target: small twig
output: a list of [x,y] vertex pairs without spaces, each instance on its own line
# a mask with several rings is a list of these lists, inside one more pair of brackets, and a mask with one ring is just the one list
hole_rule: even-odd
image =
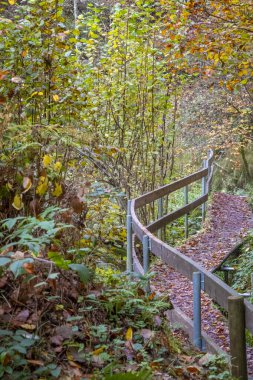
[[10,308],[12,308],[11,304],[9,302],[5,296],[3,295],[5,294],[1,294],[2,298],[3,298]]

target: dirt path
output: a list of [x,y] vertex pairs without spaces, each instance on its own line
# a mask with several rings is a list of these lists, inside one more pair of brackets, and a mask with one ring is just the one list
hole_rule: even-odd
[[[188,240],[185,244],[177,249],[209,270],[216,267],[218,263],[222,261],[228,253],[240,240],[253,225],[253,216],[249,205],[244,197],[237,196],[221,193],[215,193],[208,214],[208,219],[205,229],[197,235]],[[152,283],[156,291],[161,293],[165,292],[170,294],[170,298],[174,306],[180,308],[188,317],[193,318],[193,296],[192,283],[183,276],[164,264],[158,263],[152,268],[157,274]],[[221,313],[212,303],[211,299],[205,295],[202,295],[202,329],[225,351],[229,351],[229,346],[228,329],[226,320]],[[253,348],[249,348],[248,353],[249,373],[253,375]]]

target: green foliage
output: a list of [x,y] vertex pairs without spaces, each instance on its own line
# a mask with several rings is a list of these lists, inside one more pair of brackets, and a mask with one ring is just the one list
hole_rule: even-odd
[[91,272],[85,265],[81,264],[69,264],[69,268],[74,271],[77,272],[82,283],[86,284],[87,283],[88,283],[92,276],[92,274]]
[[128,6],[127,2],[121,1],[112,9],[110,29],[104,28],[100,8],[92,6],[84,16],[80,16],[78,27],[80,31],[85,37],[80,50],[87,58],[84,68],[84,86],[89,88],[86,105],[82,112],[82,116],[86,120],[88,130],[95,135],[100,144],[94,151],[99,157],[106,157],[108,164],[106,172],[113,173],[113,178],[129,197],[137,192],[142,192],[164,182],[166,176],[172,168],[174,162],[169,163],[166,157],[174,154],[175,121],[173,108],[176,101],[176,92],[179,88],[167,70],[167,59],[159,47],[163,42],[162,31],[163,25],[162,12],[156,11],[154,4],[146,0]]
[[17,379],[26,380],[30,379],[32,375],[46,375],[50,378],[57,378],[60,374],[61,370],[56,364],[52,363],[47,364],[36,370],[32,372],[31,371],[28,366],[29,362],[26,358],[28,353],[39,342],[39,337],[33,334],[28,333],[24,330],[19,329],[14,332],[9,330],[0,330],[0,339],[1,343],[0,352],[0,378],[19,380]]
[[231,265],[235,267],[236,269],[233,279],[232,285],[237,291],[242,292],[251,292],[252,288],[251,279],[251,275],[253,271],[253,235],[251,231],[245,240],[243,245],[240,250],[241,254],[237,258],[232,261]]
[[60,375],[61,369],[55,364],[51,363],[44,365],[40,368],[32,372],[29,368],[29,362],[26,358],[26,356],[31,349],[38,343],[39,337],[35,335],[27,333],[25,330],[17,330],[13,332],[9,330],[0,330],[0,339],[1,343],[0,352],[0,378],[19,380],[27,380],[31,379],[32,374],[35,375],[41,375],[41,374],[49,376],[48,378],[56,378]]
[[232,380],[234,379],[231,375],[228,369],[228,360],[226,357],[222,356],[218,356],[212,355],[209,359],[204,365],[208,370],[207,380]]
[[144,380],[148,380],[152,379],[152,375],[150,371],[151,370],[143,370],[137,373],[123,373],[105,376],[104,379],[105,380]]
[[56,213],[59,213],[65,211],[55,207],[50,207],[40,214],[40,218],[30,217],[20,217],[3,220],[0,224],[4,245],[1,248],[2,251],[18,248],[24,251],[28,250],[36,256],[44,250],[46,246],[55,240],[58,233],[64,229],[69,228],[73,228],[73,226],[59,222],[54,219]]

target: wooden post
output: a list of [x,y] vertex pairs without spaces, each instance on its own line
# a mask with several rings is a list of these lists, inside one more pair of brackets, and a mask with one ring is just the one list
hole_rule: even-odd
[[149,238],[146,234],[145,236],[144,234],[142,243],[143,245],[143,264],[144,274],[146,274],[148,272],[149,268]]
[[[144,234],[142,242],[143,246],[143,264],[144,274],[146,274],[149,270],[150,263],[149,250],[149,238],[146,234],[145,236]],[[146,287],[145,286],[145,290],[148,294],[150,291],[150,287],[149,280]]]
[[[206,177],[203,177],[202,180],[202,195],[205,195],[206,193]],[[203,223],[205,219],[206,207],[206,203],[203,203],[202,206],[202,223]],[[203,168],[206,168],[206,160],[204,160],[203,163]]]
[[[163,215],[163,198],[159,198],[158,201],[158,219],[162,217]],[[163,240],[163,229],[159,229],[158,232],[158,238],[161,240]]]
[[[188,229],[188,214],[185,214],[185,238],[187,239],[189,234]],[[189,202],[188,195],[188,186],[187,184],[184,188],[184,196],[185,204],[186,206]]]
[[228,314],[229,328],[230,344],[231,366],[231,374],[237,379],[244,380],[248,380],[247,371],[247,362],[246,349],[245,326],[245,313],[244,298],[241,296],[229,296],[228,299]]

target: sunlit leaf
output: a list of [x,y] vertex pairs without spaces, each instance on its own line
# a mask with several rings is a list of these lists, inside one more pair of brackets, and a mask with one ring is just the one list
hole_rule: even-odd
[[62,195],[63,192],[61,184],[57,183],[55,185],[54,191],[52,193],[53,196],[58,197],[61,195]]
[[23,186],[24,190],[23,193],[27,192],[31,187],[32,186],[32,182],[30,178],[28,177],[24,177],[23,180]]
[[129,327],[126,333],[125,338],[127,341],[132,341],[133,337],[133,331],[131,327]]
[[48,183],[49,181],[47,177],[42,177],[44,176],[40,177],[38,186],[37,186],[36,190],[36,194],[41,195],[39,196],[43,196],[46,192],[48,188]]
[[22,196],[18,194],[16,194],[13,201],[12,205],[16,210],[20,210],[22,209],[24,205],[22,201]]
[[45,155],[43,158],[43,163],[44,167],[48,167],[51,163],[52,162],[52,158],[48,155]]

